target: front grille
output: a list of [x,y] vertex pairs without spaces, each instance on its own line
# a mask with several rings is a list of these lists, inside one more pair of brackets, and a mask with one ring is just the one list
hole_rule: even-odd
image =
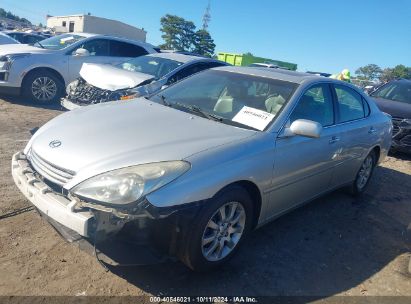
[[72,179],[75,174],[75,172],[56,166],[45,160],[39,156],[32,150],[31,150],[29,154],[29,160],[34,170],[36,170],[39,175],[48,180],[59,185],[64,185]]
[[399,125],[403,119],[402,118],[394,117],[392,119],[393,127],[393,129],[392,134],[394,138],[400,131],[400,129]]
[[98,103],[111,101],[115,100],[119,100],[123,94],[121,92],[106,90],[101,89],[90,84],[80,77],[77,85],[74,89],[69,89],[67,99],[74,103],[81,105],[85,105]]
[[400,141],[401,144],[407,146],[411,146],[411,135],[406,135],[408,136],[404,136]]

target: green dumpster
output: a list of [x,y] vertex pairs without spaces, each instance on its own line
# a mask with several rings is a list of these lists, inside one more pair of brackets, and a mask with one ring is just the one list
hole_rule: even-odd
[[261,57],[257,57],[250,54],[237,54],[233,53],[219,52],[218,55],[218,60],[220,60],[236,66],[247,66],[253,63],[266,63],[276,65],[280,67],[286,68],[290,70],[297,70],[297,64],[282,61],[265,58]]

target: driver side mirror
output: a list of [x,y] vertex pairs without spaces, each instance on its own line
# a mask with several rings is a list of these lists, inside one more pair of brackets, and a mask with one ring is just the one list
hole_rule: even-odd
[[82,48],[79,48],[75,50],[73,54],[75,56],[90,56],[90,52],[86,49]]
[[303,119],[296,119],[290,126],[285,128],[282,135],[284,137],[290,137],[296,135],[313,138],[319,138],[321,135],[322,129],[322,125],[319,123],[314,121]]

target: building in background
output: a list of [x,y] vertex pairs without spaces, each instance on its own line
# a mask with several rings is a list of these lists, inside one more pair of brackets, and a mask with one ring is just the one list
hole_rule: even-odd
[[90,15],[80,14],[79,15],[57,16],[47,16],[47,27],[52,29],[57,33],[78,32],[82,32],[111,35],[121,37],[142,41],[146,42],[146,36],[147,32],[142,29],[129,25],[119,21],[94,16]]

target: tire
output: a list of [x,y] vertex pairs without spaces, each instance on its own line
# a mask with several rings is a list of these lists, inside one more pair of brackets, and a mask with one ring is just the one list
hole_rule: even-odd
[[[183,245],[181,261],[194,271],[202,271],[214,269],[228,261],[235,253],[251,229],[253,216],[253,204],[248,192],[241,187],[237,186],[233,186],[221,191],[201,210],[193,221],[194,225],[190,225],[185,233],[187,237]],[[226,224],[221,225],[217,219],[221,219],[221,214],[220,210],[224,207],[226,215]],[[213,229],[209,225],[212,219],[216,224]],[[230,217],[231,208],[235,209],[234,215]],[[203,241],[207,241],[207,244],[203,245]],[[213,246],[218,246],[212,251]],[[222,248],[220,244],[225,244]],[[208,258],[205,256],[209,252]],[[220,227],[217,230],[215,226]],[[220,257],[218,252],[221,252]],[[236,218],[238,220],[235,224]]]
[[58,102],[64,93],[64,85],[61,81],[55,74],[48,71],[36,71],[31,73],[24,79],[23,86],[22,90],[24,95],[29,98],[32,102],[40,104],[50,104]]
[[376,164],[376,159],[377,161],[376,155],[374,151],[371,151],[364,160],[361,166],[356,175],[356,177],[350,188],[350,192],[353,196],[357,196],[362,194],[366,189],[371,178]]

